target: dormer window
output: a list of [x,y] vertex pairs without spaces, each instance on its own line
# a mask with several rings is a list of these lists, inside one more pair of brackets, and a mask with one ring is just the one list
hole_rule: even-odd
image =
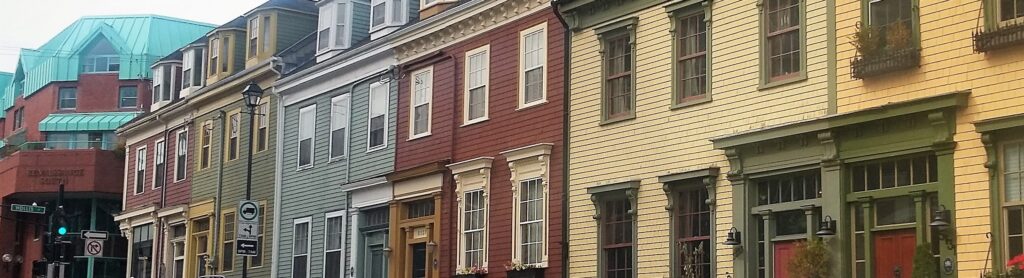
[[168,63],[166,64],[161,64],[153,68],[153,83],[152,100],[155,105],[163,102],[171,101],[174,93],[180,90],[179,84],[181,84],[180,66],[176,64]]
[[253,17],[249,21],[249,27],[248,31],[249,35],[248,42],[248,57],[252,58],[256,56],[258,49],[259,44],[258,43],[260,31],[260,16]]
[[320,53],[335,49],[343,49],[348,47],[348,29],[350,17],[348,16],[349,12],[349,6],[347,1],[321,1],[319,9],[319,19],[317,33],[317,51]]
[[100,35],[92,44],[81,60],[81,73],[93,73],[114,72],[118,72],[120,68],[120,62],[118,54],[108,40],[101,36]]
[[219,57],[221,45],[219,38],[214,38],[210,40],[210,62],[209,69],[210,67],[209,73],[211,76],[216,74],[218,70],[218,64],[220,57]]
[[202,48],[193,48],[183,52],[182,88],[185,89],[195,86],[202,86],[203,81],[204,49]]
[[[380,31],[405,24],[407,15],[406,0],[371,0],[371,12],[370,16],[371,21],[371,25],[370,29],[371,33],[376,33]],[[372,40],[384,35],[382,34],[372,34]]]

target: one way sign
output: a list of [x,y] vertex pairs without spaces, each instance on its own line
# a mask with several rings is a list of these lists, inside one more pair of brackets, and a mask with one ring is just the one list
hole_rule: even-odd
[[249,200],[240,201],[236,215],[236,254],[242,256],[256,256],[259,249],[259,243],[258,239],[259,231],[259,225],[258,220],[260,216],[261,212],[257,203]]

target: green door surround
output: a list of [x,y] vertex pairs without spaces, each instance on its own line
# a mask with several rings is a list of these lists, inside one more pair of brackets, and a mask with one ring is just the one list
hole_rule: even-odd
[[[757,271],[757,238],[755,211],[751,211],[756,193],[752,184],[747,188],[750,179],[811,168],[820,168],[822,192],[816,203],[820,204],[821,216],[827,215],[837,221],[835,238],[852,239],[851,206],[862,206],[867,211],[871,211],[872,200],[900,196],[911,196],[917,201],[915,206],[916,224],[908,226],[917,229],[919,243],[925,243],[930,235],[928,207],[923,204],[927,193],[937,195],[939,204],[950,210],[949,222],[954,220],[953,177],[953,155],[956,110],[965,106],[969,92],[953,92],[932,97],[889,104],[883,106],[746,132],[712,139],[715,147],[725,151],[730,167],[727,177],[733,186],[734,226],[744,234],[742,247],[735,248],[733,277],[752,277]],[[920,153],[935,153],[938,169],[938,182],[862,192],[850,192],[846,164]],[[828,244],[833,251],[833,274],[836,278],[853,271],[851,240],[829,240]],[[943,244],[940,250],[940,260],[951,259],[956,264],[955,251]],[[942,277],[955,277],[955,272]],[[870,255],[870,244],[866,244],[867,251]],[[869,259],[866,269],[871,269]],[[873,273],[867,273],[866,277],[872,277]]]

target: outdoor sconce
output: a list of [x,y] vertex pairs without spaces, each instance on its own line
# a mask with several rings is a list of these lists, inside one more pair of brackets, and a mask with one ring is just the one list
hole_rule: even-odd
[[437,244],[435,242],[431,241],[429,241],[426,245],[427,252],[430,253],[434,253],[436,249]]
[[947,228],[950,226],[949,219],[950,212],[944,205],[940,205],[940,207],[934,211],[934,216],[932,220],[928,225],[936,231],[934,231],[939,239],[946,243],[948,250],[955,250],[955,238],[952,234],[952,230]]
[[830,236],[834,236],[836,234],[835,227],[835,221],[830,216],[826,215],[819,224],[819,230],[815,234],[822,237]]
[[724,245],[735,246],[741,245],[741,232],[737,229],[734,227],[732,227],[727,234],[727,236],[725,242],[723,242]]

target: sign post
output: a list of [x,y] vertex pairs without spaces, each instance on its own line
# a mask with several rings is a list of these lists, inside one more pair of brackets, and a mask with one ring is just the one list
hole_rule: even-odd
[[260,215],[259,206],[255,201],[245,200],[239,203],[236,215],[236,247],[235,245],[236,254],[240,256],[257,256],[260,244],[258,240],[259,230],[259,224],[258,220]]

